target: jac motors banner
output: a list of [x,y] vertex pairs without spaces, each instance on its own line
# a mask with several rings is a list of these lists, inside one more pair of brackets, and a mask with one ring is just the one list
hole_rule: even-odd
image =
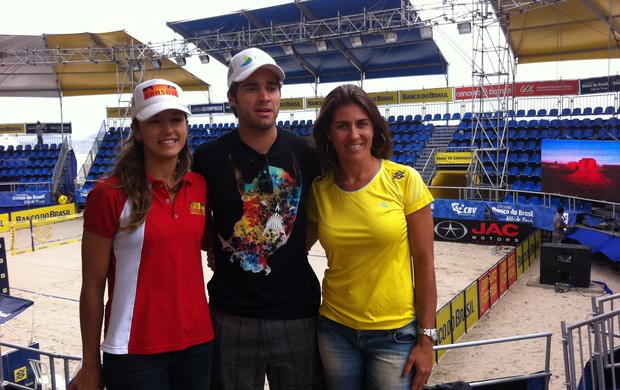
[[440,241],[480,244],[483,245],[510,245],[515,246],[524,241],[531,232],[532,224],[524,223],[499,221],[495,220],[476,220],[454,219],[434,218],[434,233],[435,240]]

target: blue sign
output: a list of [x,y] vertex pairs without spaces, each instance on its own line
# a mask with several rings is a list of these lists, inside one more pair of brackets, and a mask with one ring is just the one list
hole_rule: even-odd
[[434,218],[448,218],[465,219],[480,220],[485,219],[486,211],[485,202],[479,201],[445,199],[444,199],[436,199],[431,205]]
[[603,93],[620,91],[620,75],[611,75],[613,76],[591,78],[579,80],[580,90],[580,94],[588,94]]
[[30,191],[26,192],[0,192],[0,207],[10,207],[33,206],[47,206],[52,204],[51,199],[51,193],[44,191]]
[[190,111],[192,115],[209,114],[220,114],[225,113],[225,109],[224,104],[220,103],[215,104],[202,104],[190,105]]
[[[539,228],[545,230],[552,230],[553,218],[557,212],[556,208],[544,206],[535,206],[512,203],[488,202],[487,204],[492,219],[504,221],[520,222],[531,223],[533,227]],[[576,221],[577,212],[565,212],[565,218],[569,225],[574,225]]]

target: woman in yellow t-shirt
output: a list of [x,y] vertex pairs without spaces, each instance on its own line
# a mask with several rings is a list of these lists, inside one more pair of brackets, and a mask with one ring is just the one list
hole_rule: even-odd
[[317,150],[325,175],[314,180],[308,203],[308,247],[318,239],[326,252],[328,264],[322,284],[323,300],[320,310],[318,334],[319,346],[328,388],[366,389],[421,389],[428,379],[433,365],[433,345],[436,340],[435,317],[437,299],[433,249],[433,222],[430,207],[433,198],[416,170],[391,161],[392,143],[388,125],[367,93],[355,85],[343,85],[336,88],[325,98],[313,130]]

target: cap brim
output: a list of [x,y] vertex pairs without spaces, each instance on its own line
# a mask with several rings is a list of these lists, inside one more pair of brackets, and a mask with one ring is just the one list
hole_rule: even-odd
[[150,118],[163,111],[170,109],[174,109],[179,110],[186,113],[186,114],[191,115],[188,107],[180,103],[163,102],[161,103],[154,104],[144,109],[135,115],[135,119],[140,121],[144,121]]

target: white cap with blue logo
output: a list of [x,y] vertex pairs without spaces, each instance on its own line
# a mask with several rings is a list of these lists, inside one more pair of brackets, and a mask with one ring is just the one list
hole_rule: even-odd
[[281,83],[285,78],[284,71],[278,66],[273,58],[261,49],[255,48],[249,48],[240,52],[233,57],[230,62],[228,72],[228,88],[234,83],[244,81],[249,77],[257,70],[261,68],[265,68],[273,72]]

